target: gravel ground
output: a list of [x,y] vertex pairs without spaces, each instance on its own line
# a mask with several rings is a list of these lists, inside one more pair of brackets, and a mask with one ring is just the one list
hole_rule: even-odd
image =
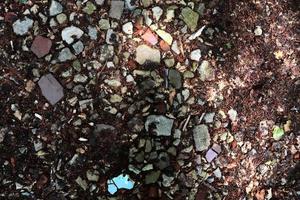
[[0,117],[0,199],[91,200],[133,200],[137,199],[148,200],[195,200],[220,199],[261,200],[278,199],[296,200],[300,198],[300,130],[299,1],[293,0],[229,0],[81,0],[1,0],[0,7],[0,109],[3,113]]

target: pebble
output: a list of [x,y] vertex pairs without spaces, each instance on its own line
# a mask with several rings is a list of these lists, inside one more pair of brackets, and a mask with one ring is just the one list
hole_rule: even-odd
[[33,25],[33,20],[25,16],[26,17],[22,20],[19,19],[13,23],[13,28],[14,32],[18,35],[25,35]]
[[123,32],[129,35],[133,34],[133,23],[132,22],[129,22],[125,23],[122,27]]
[[199,16],[199,14],[191,9],[190,7],[186,7],[184,8],[183,8],[181,12],[181,16],[183,20],[190,29],[191,31],[195,31],[197,27]]
[[147,62],[160,63],[161,58],[160,51],[158,49],[154,49],[146,45],[141,45],[137,47],[136,52],[136,61],[140,64],[142,65],[146,63]]
[[255,30],[254,31],[255,36],[261,36],[263,32],[261,26],[256,26]]
[[88,26],[88,34],[91,40],[97,40],[98,34],[97,28],[92,26]]
[[155,125],[154,133],[158,136],[170,136],[171,134],[173,124],[174,120],[161,115],[151,115],[149,116],[148,116],[146,121],[145,123],[145,127],[146,131],[149,131],[149,126],[153,124]]
[[118,36],[112,29],[108,29],[106,35],[106,43],[109,44],[116,44],[118,41]]
[[50,50],[52,45],[52,41],[49,39],[42,36],[36,36],[31,46],[31,51],[39,58],[40,58],[48,54]]
[[197,50],[193,50],[190,55],[191,60],[198,61],[200,61],[201,55],[201,50],[199,49],[195,49]]
[[158,43],[158,40],[156,35],[152,33],[151,29],[147,29],[143,35],[142,34],[142,39],[151,44],[152,45],[154,45]]
[[150,173],[146,174],[145,180],[145,184],[152,184],[157,182],[160,176],[161,172],[159,171],[151,171]]
[[75,52],[75,55],[78,55],[83,51],[84,47],[83,43],[80,41],[78,41],[72,45],[73,48]]
[[205,123],[212,123],[215,115],[215,113],[207,113],[206,115],[205,113],[204,119]]
[[62,13],[63,9],[62,5],[58,2],[53,0],[52,0],[50,6],[49,10],[49,14],[50,16],[54,16],[59,14]]
[[210,81],[214,80],[215,76],[215,74],[214,69],[213,69],[208,61],[204,60],[204,62],[203,60],[200,66],[199,65],[198,71],[200,75],[200,80],[203,81]]
[[54,105],[63,98],[64,95],[63,88],[60,84],[54,77],[52,74],[49,74],[42,76],[40,80],[39,79],[38,84],[41,90],[44,97],[49,101],[51,105]]
[[180,89],[182,86],[182,78],[180,72],[174,69],[170,69],[168,73],[168,77],[170,85],[171,85],[176,89]]
[[120,95],[114,94],[110,96],[110,102],[113,103],[118,103],[122,102],[123,99]]
[[208,128],[207,126],[202,124],[197,126],[193,129],[193,136],[195,144],[196,150],[197,151],[201,151],[205,150],[209,147],[211,138],[209,133]]
[[230,109],[228,112],[229,119],[233,122],[235,122],[237,119],[237,111],[233,109]]
[[101,46],[100,49],[100,56],[99,60],[100,62],[104,62],[110,59],[114,56],[114,47],[111,45],[110,45],[105,44]]
[[77,83],[85,83],[88,79],[89,78],[85,75],[80,74],[76,74],[74,77],[73,81]]
[[84,12],[89,15],[93,14],[96,9],[96,6],[91,2],[89,1],[85,4],[87,5],[83,8],[83,12]]
[[100,19],[98,25],[99,23],[99,28],[102,30],[108,30],[110,27],[110,23],[108,19]]
[[152,8],[152,10],[153,16],[156,21],[160,21],[159,20],[161,17],[163,13],[163,9],[159,8],[161,7],[156,6]]
[[57,14],[56,18],[59,24],[64,24],[67,20],[67,15],[63,13],[62,13],[58,15]]
[[64,62],[68,60],[72,60],[76,58],[72,53],[69,48],[65,47],[67,48],[62,49],[59,54],[58,59],[60,62]]
[[79,28],[74,26],[71,26],[64,28],[61,33],[62,39],[69,44],[73,43],[74,41],[74,36],[77,40],[78,39],[82,36],[84,32]]
[[162,38],[168,45],[171,45],[173,40],[172,36],[170,36],[172,35],[168,33],[163,30],[157,30],[156,32],[158,36]]
[[111,5],[109,13],[109,17],[117,19],[120,19],[122,15],[124,7],[124,1],[111,1]]

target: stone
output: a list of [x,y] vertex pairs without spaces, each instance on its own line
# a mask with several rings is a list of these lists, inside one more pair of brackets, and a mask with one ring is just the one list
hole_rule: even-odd
[[235,122],[237,119],[237,111],[231,108],[228,112],[229,119],[233,122]]
[[110,27],[110,23],[108,19],[100,19],[98,25],[99,23],[99,28],[102,30],[108,30]]
[[129,35],[133,34],[133,23],[132,22],[128,22],[124,24],[123,24],[122,28],[123,32]]
[[171,85],[176,89],[180,89],[182,86],[182,77],[179,71],[178,71],[174,69],[170,69],[168,72],[168,77],[170,85]]
[[74,36],[77,40],[78,39],[82,36],[84,32],[79,28],[74,26],[71,26],[64,28],[61,33],[62,39],[69,44],[73,43],[74,41]]
[[209,133],[208,128],[207,126],[202,124],[197,126],[193,129],[193,136],[195,144],[196,150],[197,151],[201,151],[205,150],[209,147],[211,138]]
[[146,45],[141,45],[137,47],[136,52],[136,61],[140,64],[142,65],[146,63],[146,62],[159,63],[160,63],[161,58],[160,51],[158,49],[154,49]]
[[33,41],[31,48],[31,51],[39,58],[40,58],[48,54],[50,50],[52,45],[52,41],[49,39],[45,37],[41,36],[37,36]]
[[152,0],[141,0],[141,2],[144,8],[145,7],[150,7],[148,6],[152,5],[153,1],[152,3]]
[[58,59],[60,62],[64,62],[70,60],[72,60],[76,58],[72,53],[69,48],[65,47],[67,48],[62,49],[59,54]]
[[62,5],[58,2],[53,0],[52,0],[49,8],[49,14],[50,16],[54,16],[59,14],[62,13],[63,9]]
[[85,4],[87,5],[83,8],[83,12],[84,12],[89,15],[93,14],[96,9],[96,6],[91,2],[89,1]]
[[13,23],[13,31],[18,35],[23,35],[27,34],[30,28],[32,28],[33,24],[33,20],[25,16],[26,17],[22,20],[19,19]]
[[63,88],[60,84],[51,73],[46,75],[42,76],[40,80],[39,79],[38,84],[41,90],[44,97],[49,101],[51,105],[54,105],[63,98],[64,95]]
[[200,66],[199,65],[198,71],[200,75],[200,80],[203,81],[211,81],[215,79],[215,73],[214,69],[213,69],[208,61],[204,60],[204,62],[203,60]]
[[95,134],[101,133],[103,131],[111,131],[111,132],[115,131],[115,127],[111,126],[112,125],[102,124],[96,124],[95,128],[93,132]]
[[150,173],[146,174],[145,179],[145,184],[152,184],[157,182],[160,176],[161,172],[159,171],[151,171]]
[[117,34],[111,29],[108,29],[106,35],[106,43],[109,44],[116,44],[118,43],[118,39],[119,39]]
[[151,44],[152,45],[153,45],[157,44],[158,40],[156,35],[152,33],[151,29],[147,29],[143,35],[142,34],[142,39]]
[[254,31],[255,36],[261,36],[263,32],[261,26],[256,26],[255,30]]
[[[127,124],[131,131],[135,133],[140,132],[143,130],[144,126],[144,122],[140,119],[136,117],[133,117]],[[146,146],[145,149],[147,146],[146,144]]]
[[89,25],[88,28],[88,34],[91,40],[97,40],[98,34],[97,28]]
[[158,157],[158,162],[155,163],[155,164],[157,167],[158,168],[161,170],[162,170],[170,166],[170,160],[169,155],[165,152],[161,152]]
[[204,119],[205,123],[212,123],[215,115],[215,113],[207,113],[206,115],[205,113]]
[[99,5],[103,5],[105,0],[95,0],[96,4]]
[[85,192],[87,190],[88,186],[87,182],[79,176],[75,181]]
[[162,176],[163,181],[162,182],[162,183],[164,187],[170,187],[172,182],[173,182],[174,178],[175,177],[170,177],[165,175],[164,173]]
[[149,130],[150,125],[154,125],[155,127],[153,131],[158,136],[170,136],[171,134],[173,124],[174,120],[161,115],[152,115],[148,116],[146,121],[145,123],[145,127],[146,131],[150,131]]
[[64,23],[67,21],[67,15],[63,13],[62,13],[58,15],[57,14],[56,18],[59,24],[63,24]]
[[85,75],[79,74],[77,74],[75,75],[73,80],[75,81],[73,82],[79,83],[83,83],[87,81],[88,79],[89,78]]
[[170,36],[172,35],[168,33],[163,30],[160,30],[160,29],[156,31],[157,35],[163,39],[168,45],[171,45],[173,40],[172,36]]
[[177,41],[174,41],[171,47],[172,51],[174,51],[174,53],[179,54],[180,54],[180,52]]
[[84,47],[83,43],[80,41],[78,41],[72,45],[73,48],[75,52],[75,55],[78,55],[83,51]]
[[107,61],[113,57],[114,55],[114,47],[111,45],[109,45],[105,44],[101,46],[100,49],[100,56],[99,61],[103,63],[103,62]]
[[186,24],[188,26],[191,31],[195,31],[197,27],[199,16],[199,14],[191,9],[190,7],[186,7],[182,9],[181,13],[181,17]]
[[109,17],[117,19],[120,19],[122,15],[124,7],[124,1],[111,1],[111,5],[109,13]]
[[205,157],[208,162],[210,162],[215,158],[216,158],[218,154],[211,149],[210,148],[207,152]]
[[159,20],[163,13],[163,9],[159,8],[161,7],[156,6],[152,8],[152,10],[153,16],[156,21],[160,21]]
[[201,56],[201,50],[199,49],[195,49],[197,50],[193,50],[190,55],[191,60],[198,61],[199,63]]
[[99,178],[99,174],[100,175],[98,171],[94,170],[87,170],[86,175],[86,176],[89,181],[98,182]]
[[123,99],[120,95],[114,94],[112,96],[111,94],[110,101],[112,103],[120,103]]

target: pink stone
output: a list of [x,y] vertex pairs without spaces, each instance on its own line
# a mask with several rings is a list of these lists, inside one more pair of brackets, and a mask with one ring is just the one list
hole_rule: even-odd
[[39,58],[40,58],[48,54],[50,50],[52,45],[52,41],[49,39],[42,36],[36,36],[34,40],[31,47],[31,51]]
[[156,35],[154,35],[150,29],[146,29],[148,30],[143,34],[142,39],[143,39],[153,45],[157,44],[158,40]]

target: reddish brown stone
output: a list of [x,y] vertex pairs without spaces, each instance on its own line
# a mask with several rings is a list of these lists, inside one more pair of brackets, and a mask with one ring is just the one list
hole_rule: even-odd
[[165,51],[169,51],[170,49],[170,47],[165,41],[161,40],[159,44],[162,50]]
[[41,36],[37,36],[34,40],[31,47],[31,51],[39,58],[40,58],[48,54],[50,50],[52,45],[52,41],[49,39]]
[[11,12],[6,12],[8,13],[5,13],[4,17],[4,21],[7,22],[11,23],[15,21],[16,19],[17,21],[17,15],[15,13]]

